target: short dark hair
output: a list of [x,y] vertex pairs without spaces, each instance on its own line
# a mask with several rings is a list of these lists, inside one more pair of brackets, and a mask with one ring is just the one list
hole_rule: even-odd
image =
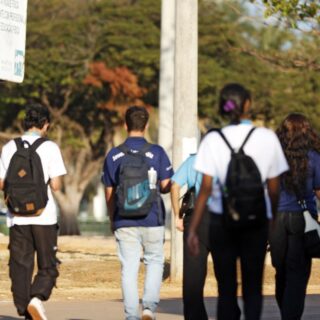
[[243,86],[239,84],[235,83],[231,83],[224,86],[220,93],[219,106],[219,112],[222,116],[226,116],[230,118],[232,122],[240,122],[240,117],[243,113],[245,104],[247,100],[251,101],[251,96],[250,91]]
[[125,116],[125,122],[127,126],[128,130],[128,132],[133,131],[144,131],[146,126],[149,119],[149,114],[146,109],[145,107],[136,106],[132,106],[127,109]]
[[28,130],[34,127],[39,128],[37,129],[42,129],[45,124],[46,123],[50,123],[50,115],[49,111],[46,107],[42,105],[37,103],[38,104],[31,104],[26,107],[26,113],[23,124],[25,130]]

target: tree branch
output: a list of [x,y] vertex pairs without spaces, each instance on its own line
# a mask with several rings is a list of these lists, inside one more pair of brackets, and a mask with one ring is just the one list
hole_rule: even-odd
[[267,62],[277,67],[282,71],[287,72],[293,69],[306,69],[314,71],[319,71],[320,69],[320,65],[316,60],[316,58],[311,60],[304,60],[296,58],[288,60],[289,59],[285,59],[280,55],[268,55],[261,53],[258,52],[252,49],[244,48],[233,48],[233,50],[242,52],[257,58],[260,60]]

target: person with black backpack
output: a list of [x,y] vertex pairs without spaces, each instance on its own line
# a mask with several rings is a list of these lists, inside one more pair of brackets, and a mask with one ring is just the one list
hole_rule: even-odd
[[[125,114],[125,125],[128,135],[124,143],[111,149],[106,157],[103,172],[103,179],[106,189],[106,198],[111,227],[116,239],[118,248],[118,254],[121,264],[122,288],[124,303],[125,319],[136,320],[136,319],[149,320],[155,319],[155,312],[158,305],[164,265],[164,253],[163,249],[164,235],[165,210],[160,193],[169,193],[171,185],[172,166],[166,153],[159,145],[148,143],[144,137],[150,115],[144,107],[133,106],[128,108]],[[140,264],[141,252],[143,250],[143,260],[145,267],[144,293],[142,299],[143,312],[141,318],[139,308],[139,299],[137,278]]]
[[[9,228],[9,272],[12,284],[11,288],[14,301],[18,314],[28,319],[47,319],[42,301],[48,300],[59,274],[58,269],[59,262],[56,257],[58,228],[57,223],[57,211],[52,192],[59,190],[61,184],[60,177],[67,174],[59,147],[53,142],[45,138],[50,124],[50,115],[47,108],[39,104],[34,104],[27,107],[24,122],[25,133],[19,138],[10,141],[2,147],[0,163],[0,187],[4,192],[4,196],[8,209],[7,224]],[[37,272],[33,278],[35,252],[37,256]]]
[[[246,320],[257,320],[261,318],[262,302],[262,289],[264,262],[266,252],[268,235],[268,221],[273,218],[276,212],[279,190],[279,175],[288,170],[288,165],[278,139],[274,132],[263,127],[255,128],[250,119],[251,96],[248,90],[239,84],[228,84],[220,91],[219,111],[221,115],[229,118],[230,124],[219,130],[214,130],[207,134],[200,145],[195,164],[195,169],[203,174],[203,178],[189,230],[188,243],[191,253],[198,254],[199,246],[198,229],[208,198],[212,197],[208,207],[211,213],[210,230],[210,240],[214,266],[214,270],[218,285],[218,295],[217,320],[240,320],[241,314],[237,299],[237,260],[240,259],[242,282],[242,294],[244,305],[243,312]],[[221,188],[213,190],[213,177],[217,178]]]

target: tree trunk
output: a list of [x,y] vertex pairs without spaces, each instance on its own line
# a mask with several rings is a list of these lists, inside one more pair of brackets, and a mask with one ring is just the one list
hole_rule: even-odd
[[80,203],[85,190],[94,177],[96,177],[101,169],[103,161],[102,157],[91,161],[91,157],[86,155],[90,154],[91,150],[82,150],[75,153],[74,151],[74,159],[70,159],[70,155],[64,153],[64,158],[70,160],[66,164],[68,174],[62,177],[62,189],[54,193],[54,195],[60,209],[60,235],[79,235],[80,233],[77,218],[79,213]]
[[80,231],[77,218],[80,204],[80,199],[78,202],[77,199],[79,197],[74,197],[76,198],[71,201],[67,201],[61,202],[59,203],[60,211],[60,235],[80,235]]

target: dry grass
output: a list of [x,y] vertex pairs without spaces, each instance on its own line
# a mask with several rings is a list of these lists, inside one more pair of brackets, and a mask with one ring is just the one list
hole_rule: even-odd
[[[60,277],[58,278],[57,287],[54,291],[51,300],[58,300],[65,299],[76,300],[88,300],[121,299],[120,278],[120,265],[117,258],[116,251],[116,247],[113,238],[93,237],[59,237],[59,252],[58,256],[62,263],[60,267]],[[7,247],[8,241],[8,237],[0,237],[0,301],[11,300],[10,283],[8,276],[8,252]],[[169,263],[168,265],[170,245],[168,240],[165,245],[165,249],[167,261],[165,270],[165,279],[161,291],[161,297],[181,297],[181,282],[171,282],[168,276]],[[312,274],[309,284],[308,293],[320,293],[320,260],[314,260]],[[271,295],[274,293],[274,270],[267,261],[265,272],[264,289],[264,294]],[[217,296],[216,284],[212,270],[212,263],[210,259],[208,270],[208,275],[205,290],[206,296]],[[143,265],[139,277],[140,291],[143,287]]]

